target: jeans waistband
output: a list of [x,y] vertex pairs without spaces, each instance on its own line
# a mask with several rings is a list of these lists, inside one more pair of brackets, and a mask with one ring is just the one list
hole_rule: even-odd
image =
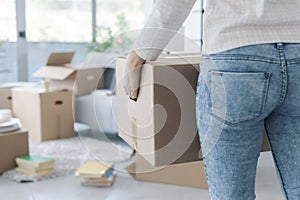
[[251,60],[252,59],[256,59],[268,62],[274,62],[278,63],[282,62],[282,55],[284,54],[285,59],[287,63],[300,63],[300,43],[287,43],[277,42],[279,43],[261,44],[251,45],[237,48],[230,50],[225,51],[220,53],[208,55],[203,55],[203,58],[218,59],[236,59],[234,58],[243,59],[247,59]]

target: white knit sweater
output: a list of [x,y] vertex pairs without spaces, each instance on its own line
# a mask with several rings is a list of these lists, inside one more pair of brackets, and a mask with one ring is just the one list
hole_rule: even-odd
[[[300,43],[300,0],[286,0],[282,1],[278,0],[206,0],[205,5],[203,35],[203,47],[202,52],[205,54],[212,54],[243,46],[255,44],[281,42]],[[184,22],[192,8],[196,0],[156,0],[156,3],[141,34],[135,42],[134,49],[140,56],[146,60],[155,60],[180,28]]]

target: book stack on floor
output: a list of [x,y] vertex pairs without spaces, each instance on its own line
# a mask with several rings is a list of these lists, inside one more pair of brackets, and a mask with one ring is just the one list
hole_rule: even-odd
[[29,156],[24,156],[16,158],[16,162],[18,166],[16,169],[16,171],[22,173],[33,176],[39,178],[41,178],[52,173],[54,170],[54,159],[50,158],[43,157],[37,156],[31,156],[27,155]]
[[114,181],[115,177],[115,172],[114,167],[112,163],[103,163],[95,161],[91,161],[87,162],[77,170],[76,170],[75,174],[76,176],[80,176],[81,179],[80,184],[84,186],[92,186],[107,187],[111,186]]

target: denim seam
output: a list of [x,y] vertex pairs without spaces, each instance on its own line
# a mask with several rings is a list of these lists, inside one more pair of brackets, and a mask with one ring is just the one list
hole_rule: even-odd
[[269,82],[271,74],[270,72],[265,72],[264,83],[263,95],[262,104],[260,112],[260,116],[261,115],[265,107],[267,96],[268,94]]
[[298,64],[300,63],[300,58],[296,58],[298,59],[287,59],[286,61],[287,65]]
[[238,120],[237,118],[237,121],[239,122],[232,122],[227,120],[225,120],[221,117],[216,114],[215,114],[211,112],[211,114],[214,118],[220,122],[230,126],[241,124],[246,122],[251,121],[255,119],[261,115],[259,114],[254,114],[256,115],[243,119],[245,120],[239,121]]
[[284,53],[283,46],[279,46],[278,49],[279,56],[281,64],[280,62],[280,64],[282,76],[282,82],[280,98],[276,106],[277,109],[280,105],[282,105],[285,99],[287,91],[287,82],[288,84],[287,75],[287,66],[285,57]]
[[279,116],[285,117],[289,117],[298,118],[300,117],[299,115],[286,115],[282,113],[279,113],[275,111],[272,112]]
[[205,171],[206,179],[208,186],[209,194],[212,194],[210,187],[210,182],[207,171],[206,159],[204,156],[203,158]]
[[256,61],[269,63],[278,64],[282,61],[276,59],[264,57],[257,56],[241,55],[236,55],[233,54],[229,55],[220,55],[202,56],[203,59],[218,60],[243,60]]
[[275,167],[277,170],[280,179],[280,183],[282,187],[282,189],[284,193],[286,200],[289,200],[287,194],[287,193],[284,182],[283,181],[282,173],[278,167],[278,166],[277,162],[278,163],[275,155],[272,149],[272,144],[270,140],[269,133],[268,135],[268,130],[265,122],[265,127],[266,127],[265,129],[267,134],[266,134],[269,141],[269,146],[270,144],[271,151],[275,165]]

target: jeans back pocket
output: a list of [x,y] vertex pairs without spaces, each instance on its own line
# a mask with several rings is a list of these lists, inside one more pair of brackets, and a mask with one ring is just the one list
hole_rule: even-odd
[[251,120],[258,118],[262,113],[263,108],[265,103],[269,83],[270,73],[266,72],[232,72],[212,70],[210,73],[210,87],[212,105],[211,112],[212,115],[228,124],[234,124]]

